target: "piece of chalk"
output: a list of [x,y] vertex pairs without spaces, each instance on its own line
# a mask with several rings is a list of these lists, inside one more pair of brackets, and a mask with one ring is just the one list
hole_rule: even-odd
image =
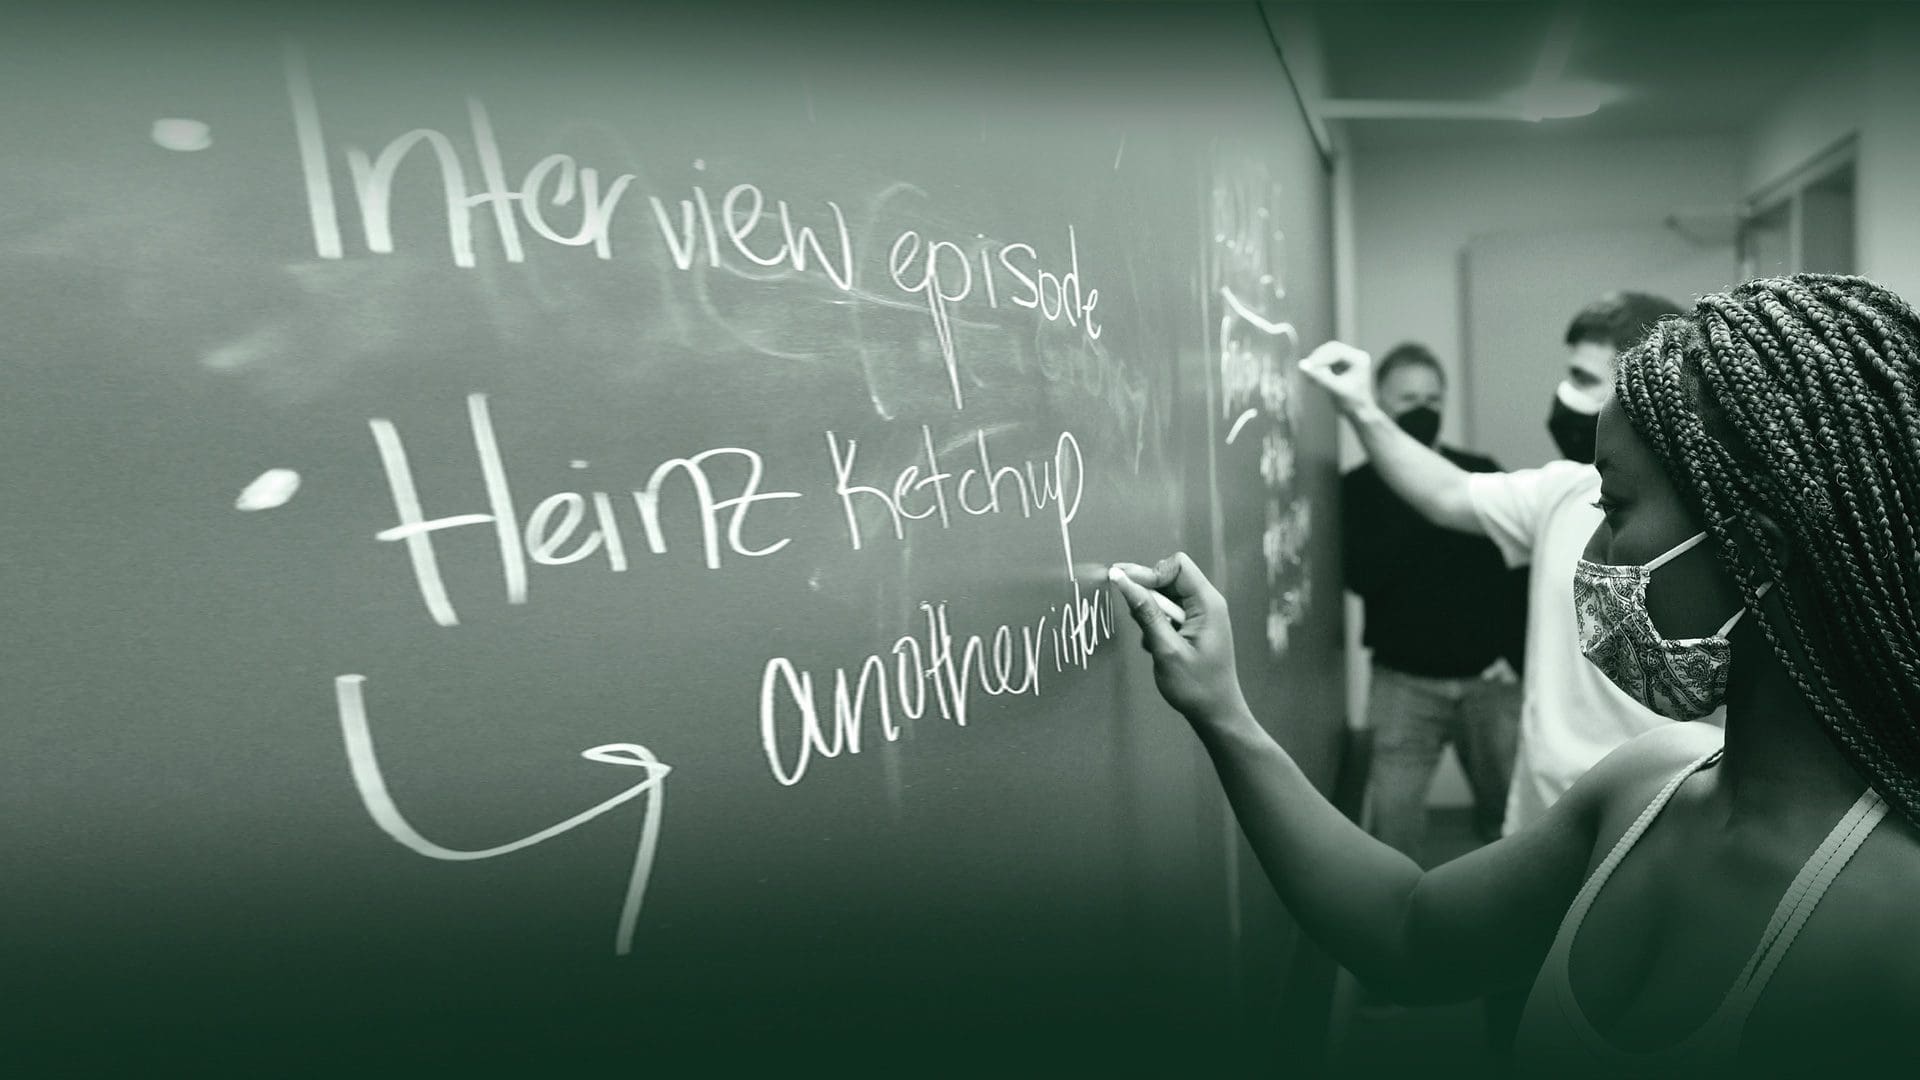
[[[1181,607],[1164,594],[1148,588],[1148,594],[1172,624],[1176,626],[1184,622],[1185,612]],[[1126,576],[1117,566],[1108,569],[1108,577],[1116,582]]]
[[1158,605],[1171,623],[1176,626],[1184,622],[1185,616],[1184,610],[1169,598],[1160,592],[1150,590],[1149,595]]

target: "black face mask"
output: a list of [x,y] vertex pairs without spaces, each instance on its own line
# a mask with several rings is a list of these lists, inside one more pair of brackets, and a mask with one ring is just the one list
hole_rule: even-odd
[[1560,452],[1566,459],[1585,464],[1592,464],[1595,459],[1597,432],[1597,416],[1581,413],[1567,406],[1556,393],[1547,423],[1548,430]]
[[1395,417],[1396,424],[1409,435],[1424,445],[1431,446],[1436,442],[1443,418],[1438,410],[1429,406],[1418,406],[1407,410]]

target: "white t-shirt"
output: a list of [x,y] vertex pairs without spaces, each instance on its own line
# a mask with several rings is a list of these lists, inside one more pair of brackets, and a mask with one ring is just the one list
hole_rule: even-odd
[[[1595,467],[1561,460],[1539,468],[1506,473],[1470,473],[1467,493],[1479,521],[1511,567],[1531,563],[1520,735],[1502,832],[1509,835],[1537,819],[1581,776],[1615,748],[1646,731],[1673,723],[1631,699],[1584,657],[1579,648],[1572,585],[1575,567],[1603,514],[1591,504],[1599,497],[1600,477]],[[1722,723],[1723,711],[1716,711],[1706,722]]]

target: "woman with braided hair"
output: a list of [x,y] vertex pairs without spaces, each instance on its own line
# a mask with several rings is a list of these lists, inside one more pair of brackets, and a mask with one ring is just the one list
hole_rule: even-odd
[[[1430,1003],[1531,988],[1514,1053],[1525,1076],[1802,1075],[1838,1064],[1913,1064],[1911,1022],[1920,1016],[1920,518],[1920,318],[1894,294],[1862,278],[1804,275],[1748,283],[1664,321],[1617,362],[1616,395],[1599,416],[1597,451],[1603,516],[1573,583],[1583,653],[1628,694],[1674,721],[1612,752],[1534,824],[1430,872],[1373,840],[1326,802],[1251,715],[1237,685],[1225,602],[1184,554],[1150,568],[1123,563],[1111,575],[1140,625],[1162,695],[1186,716],[1211,756],[1239,820],[1275,887],[1307,931],[1362,980],[1400,1000]],[[1182,604],[1187,617],[1176,629],[1148,595],[1157,588]],[[1335,341],[1319,357],[1365,357]],[[1696,722],[1725,704],[1725,729]]]

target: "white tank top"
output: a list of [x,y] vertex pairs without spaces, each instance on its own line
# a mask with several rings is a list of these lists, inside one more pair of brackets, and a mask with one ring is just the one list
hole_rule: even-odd
[[1734,1062],[1747,1015],[1826,890],[1888,810],[1886,804],[1869,787],[1827,835],[1783,895],[1750,958],[1708,1020],[1678,1042],[1648,1051],[1628,1051],[1615,1046],[1590,1025],[1574,996],[1568,973],[1570,947],[1591,905],[1609,877],[1684,780],[1721,757],[1718,748],[1677,773],[1653,799],[1592,874],[1567,913],[1529,995],[1515,1042],[1514,1055],[1517,1075],[1551,1077],[1644,1077],[1674,1075],[1700,1076],[1703,1070],[1724,1068]]

